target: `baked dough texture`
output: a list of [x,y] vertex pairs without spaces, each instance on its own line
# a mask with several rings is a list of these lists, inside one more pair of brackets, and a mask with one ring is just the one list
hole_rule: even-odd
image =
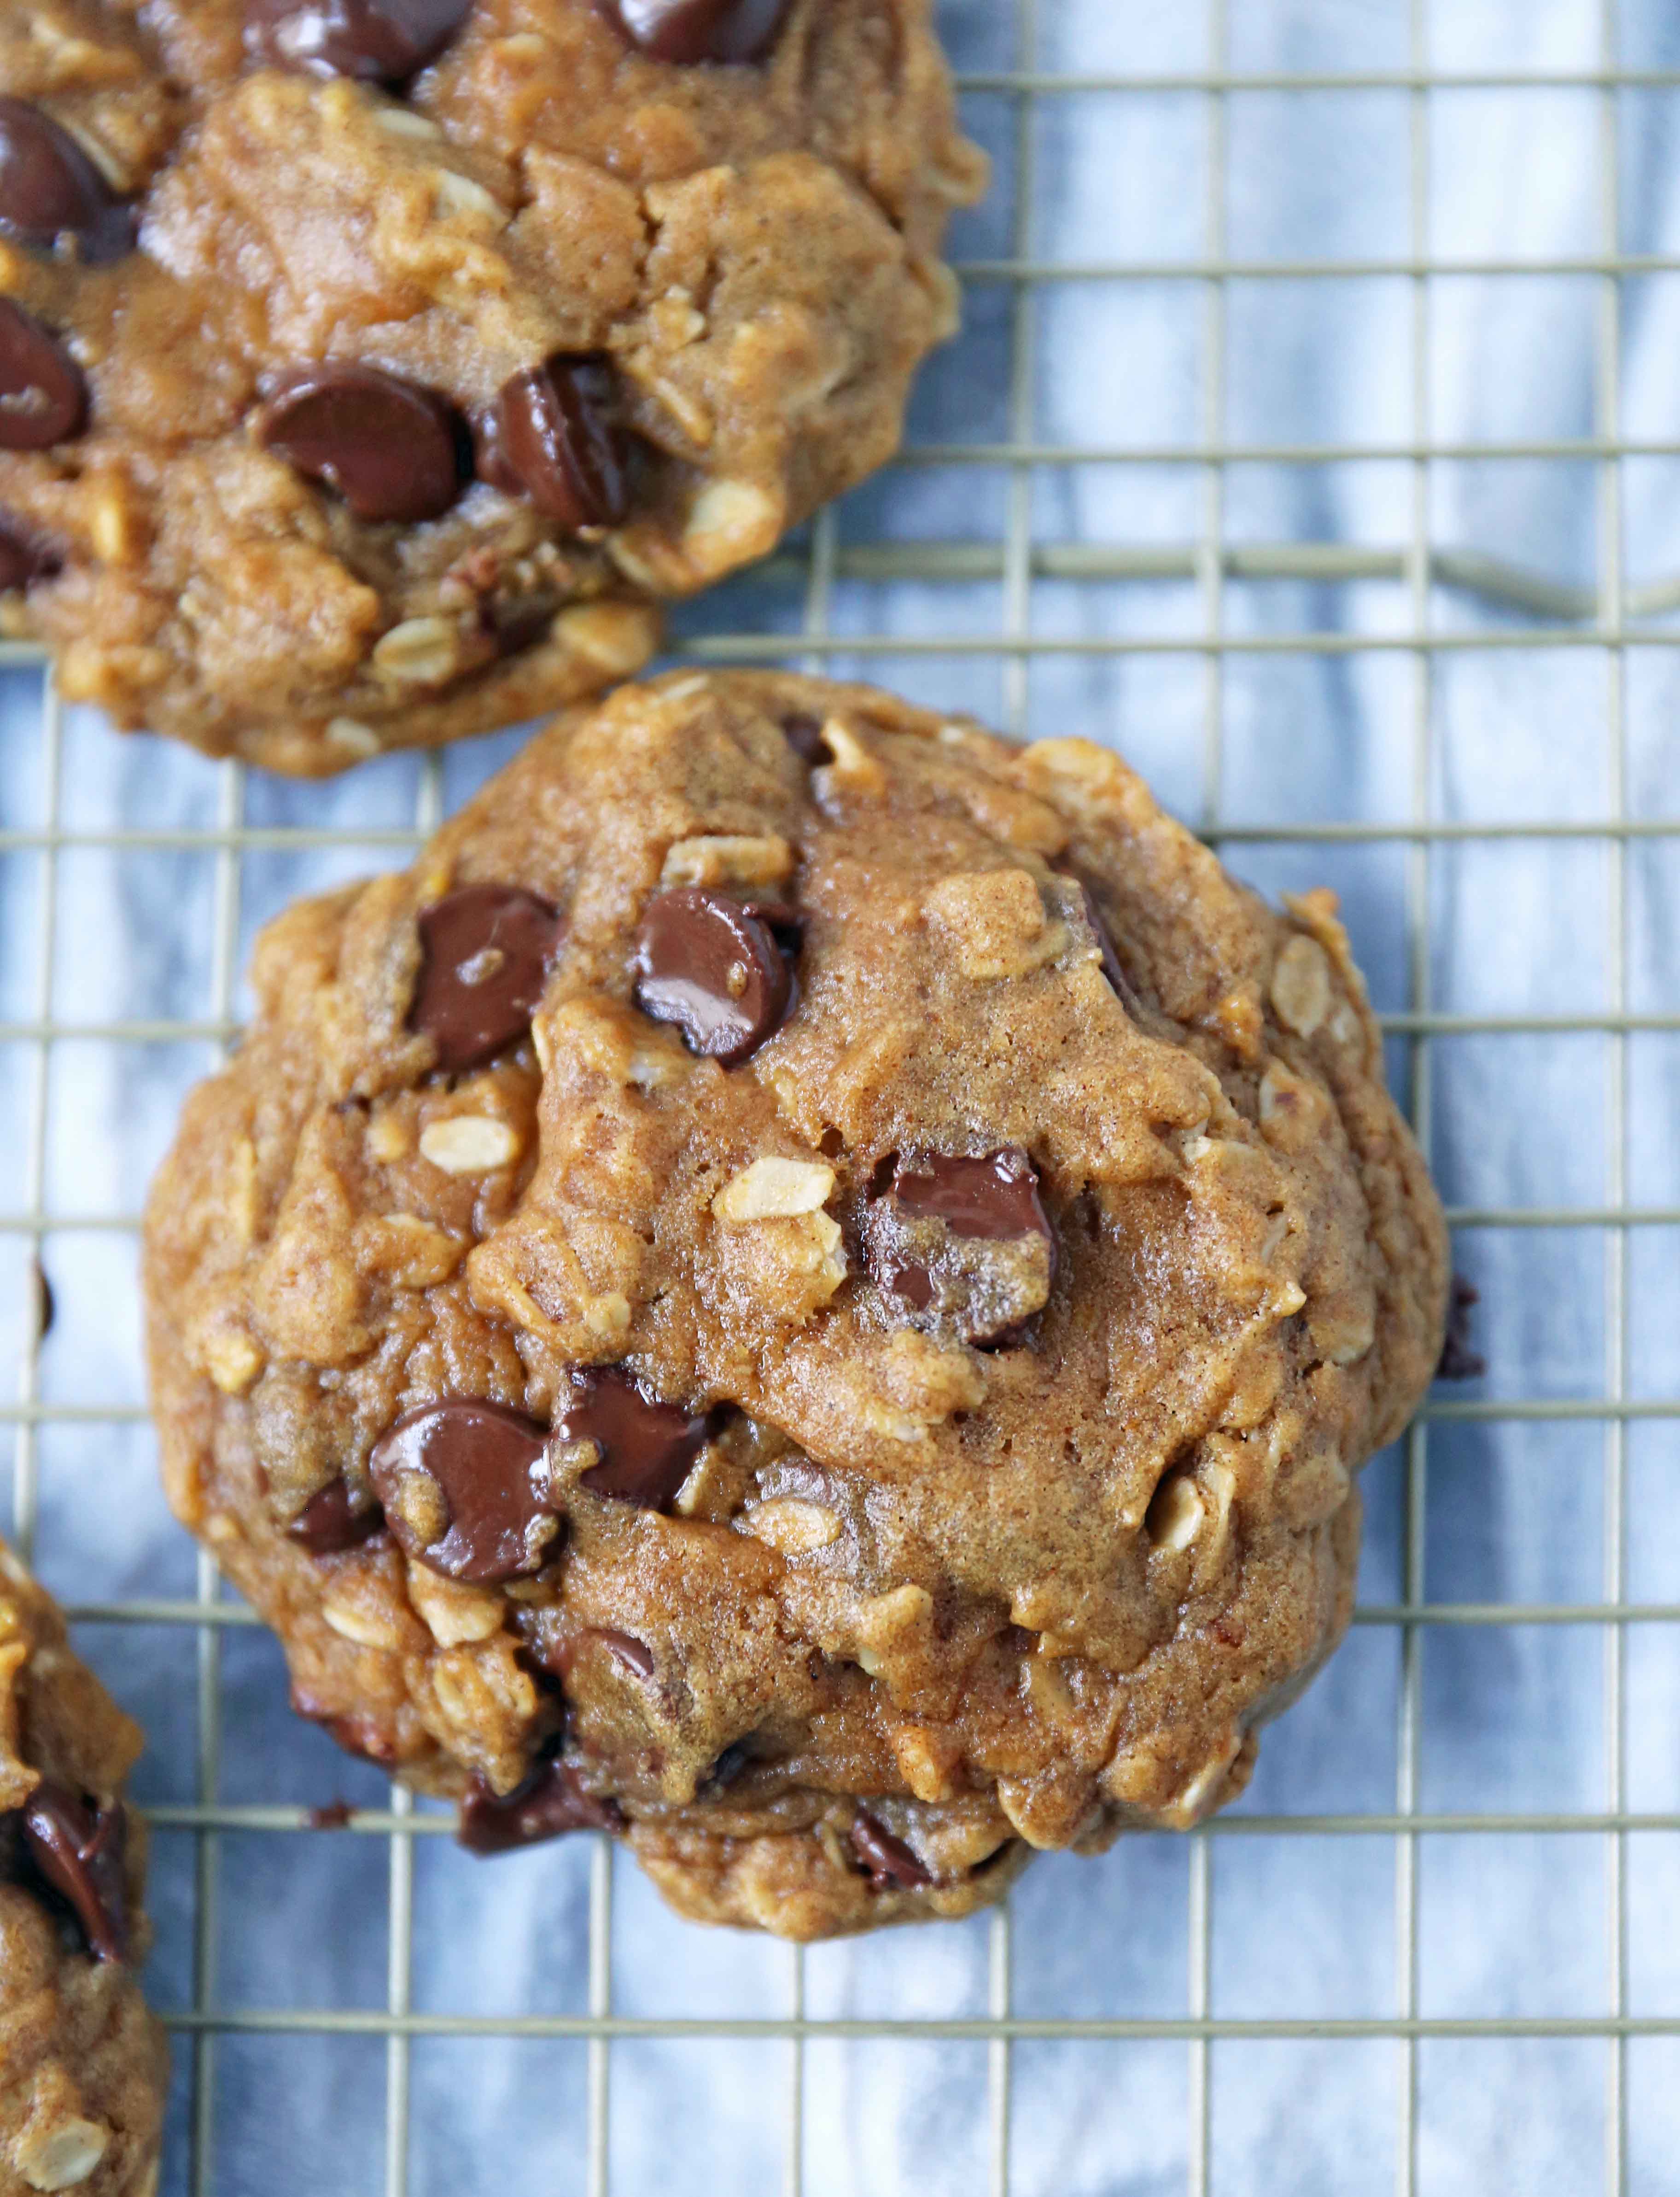
[[[912,373],[956,324],[956,283],[939,257],[947,215],[984,188],[985,160],[962,136],[926,0],[28,0],[0,10],[0,631],[50,642],[66,698],[101,704],[113,719],[295,774],[327,774],[388,748],[436,744],[561,706],[638,670],[658,643],[658,600],[686,594],[771,549],[788,527],[879,466],[896,448]],[[702,18],[720,51],[738,18],[770,26],[748,61],[663,58],[698,41],[623,25]],[[411,73],[389,40],[425,19],[443,29],[437,59]]]
[[143,1828],[121,1804],[123,1780],[142,1747],[142,1733],[70,1650],[60,1612],[0,1542],[0,2197],[73,2190],[81,2197],[147,2197],[155,2190],[168,2056],[162,2029],[144,2007],[134,1972],[149,1936],[140,1907],[144,1874]]
[[632,686],[546,731],[431,843],[412,869],[294,907],[258,945],[256,1022],[230,1066],[196,1092],[150,1200],[145,1251],[152,1373],[169,1498],[283,1639],[298,1707],[425,1790],[464,1797],[468,1843],[493,1848],[582,1822],[617,1829],[682,1913],[810,1938],[984,1904],[1033,1847],[1098,1849],[1127,1826],[1190,1826],[1243,1788],[1261,1724],[1297,1695],[1348,1622],[1359,1533],[1357,1468],[1405,1426],[1440,1355],[1446,1278],[1443,1219],[1418,1151],[1384,1088],[1381,1041],[1328,893],[1274,911],[1235,882],[1113,754],[1076,738],[1018,746],[862,687],[733,672]]

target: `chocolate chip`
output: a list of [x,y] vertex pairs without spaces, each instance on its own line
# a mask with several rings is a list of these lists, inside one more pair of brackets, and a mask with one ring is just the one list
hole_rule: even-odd
[[315,1556],[341,1552],[364,1542],[385,1522],[378,1504],[369,1504],[359,1509],[353,1506],[347,1483],[340,1476],[319,1491],[287,1527],[287,1536]]
[[594,1493],[655,1510],[665,1508],[679,1491],[710,1429],[707,1419],[651,1397],[622,1369],[588,1369],[574,1375],[573,1400],[554,1429],[558,1439],[594,1443],[600,1460],[581,1475],[581,1485]]
[[628,441],[617,417],[616,388],[611,370],[602,357],[556,353],[542,366],[514,374],[502,387],[494,405],[475,422],[476,467],[479,478],[510,495],[524,496],[540,514],[571,530],[619,524],[629,512]]
[[443,1574],[473,1584],[493,1585],[539,1570],[556,1535],[555,1520],[548,1506],[545,1429],[522,1413],[483,1399],[464,1399],[425,1406],[400,1417],[373,1448],[368,1466],[391,1531],[403,1551]]
[[480,606],[480,619],[493,641],[497,657],[504,658],[520,653],[551,636],[558,612],[564,606],[558,594],[489,601]]
[[88,406],[88,391],[82,372],[58,340],[39,321],[9,298],[0,298],[0,449],[38,451],[76,437],[84,425]]
[[561,918],[553,904],[518,887],[482,883],[461,887],[425,909],[418,919],[422,958],[408,1027],[435,1040],[438,1068],[452,1074],[475,1066],[522,1036],[542,994],[549,965],[562,936]]
[[298,368],[269,383],[254,426],[258,441],[310,479],[323,483],[340,496],[356,518],[367,522],[418,523],[439,517],[456,501],[462,484],[461,430],[456,415],[443,399],[425,387],[374,368],[324,362]]
[[883,1263],[882,1286],[907,1301],[917,1310],[925,1312],[932,1307],[935,1299],[935,1290],[931,1275],[925,1266],[912,1261],[895,1261],[889,1259]]
[[61,559],[20,522],[0,512],[0,594],[26,589],[38,579],[52,577],[61,568]]
[[260,62],[303,70],[322,78],[342,76],[399,87],[434,58],[453,38],[469,13],[473,0],[245,0],[246,47]]
[[761,57],[773,42],[792,0],[598,0],[599,10],[638,48],[658,59],[675,63],[751,61]]
[[1005,1146],[977,1156],[938,1153],[890,1156],[875,1168],[861,1224],[866,1261],[880,1288],[931,1326],[948,1321],[965,1342],[994,1349],[1020,1341],[1028,1320],[1048,1301],[1059,1256],[1055,1233],[1045,1213],[1034,1162],[1019,1147]]
[[908,1845],[886,1829],[872,1815],[862,1812],[853,1819],[848,1836],[854,1852],[868,1874],[873,1888],[915,1890],[930,1886],[935,1880]]
[[892,1195],[907,1216],[942,1220],[954,1235],[999,1241],[1037,1232],[1053,1241],[1039,1194],[1037,1174],[1028,1156],[1018,1147],[1006,1146],[977,1157],[935,1153],[910,1162],[901,1158],[895,1172]]
[[347,1828],[354,1812],[350,1805],[341,1797],[330,1802],[311,1807],[307,1813],[307,1820],[311,1829],[318,1831],[335,1831]]
[[126,1958],[128,1942],[125,1859],[127,1822],[120,1802],[106,1807],[43,1778],[20,1811],[23,1855],[42,1882],[67,1904],[80,1926],[90,1951],[101,1961],[121,1962]]
[[1464,1278],[1455,1273],[1451,1278],[1445,1335],[1434,1378],[1445,1381],[1461,1381],[1481,1377],[1487,1371],[1486,1358],[1471,1348],[1471,1310],[1480,1301],[1480,1292]]
[[458,1841],[469,1851],[484,1857],[497,1854],[579,1829],[623,1830],[623,1813],[614,1801],[590,1795],[584,1788],[575,1765],[556,1759],[541,1763],[513,1792],[498,1797],[480,1777],[475,1777],[461,1806]]
[[655,1657],[651,1649],[637,1637],[614,1628],[593,1628],[591,1635],[626,1669],[637,1678],[645,1680],[653,1676],[657,1667]]
[[1104,975],[1129,1014],[1135,1017],[1142,1004],[1123,967],[1110,930],[1089,885],[1077,877],[1071,881],[1076,885],[1081,901],[1083,913],[1099,948]]
[[732,1742],[721,1752],[699,1783],[702,1788],[714,1794],[727,1790],[738,1781],[759,1758],[754,1736]]
[[690,1050],[732,1067],[743,1062],[779,1029],[797,1004],[798,984],[793,965],[799,946],[799,925],[791,911],[778,904],[741,900],[710,888],[694,887],[661,891],[649,904],[639,934],[635,1002],[652,1020],[678,1024]]
[[49,251],[62,240],[72,241],[83,261],[96,262],[119,258],[133,248],[135,229],[132,210],[116,198],[99,171],[74,137],[35,103],[14,96],[0,96],[0,233],[34,248]]
[[789,745],[808,767],[814,767],[831,758],[821,719],[811,715],[797,712],[780,720],[781,729]]

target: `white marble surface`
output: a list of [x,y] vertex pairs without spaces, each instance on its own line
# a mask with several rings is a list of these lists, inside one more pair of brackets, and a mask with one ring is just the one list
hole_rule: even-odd
[[[29,1203],[43,884],[55,884],[49,1012],[61,1025],[193,1020],[218,1012],[215,854],[75,843],[77,834],[213,827],[231,787],[215,767],[76,715],[65,728],[52,870],[35,839],[51,821],[35,675],[0,673],[0,1216]],[[1594,1032],[1443,1037],[1428,1054],[1429,1135],[1445,1196],[1461,1207],[1680,1207],[1680,1032],[1640,1032],[1625,1046],[1625,1180],[1616,1177],[1615,1046]],[[1596,1835],[1430,1835],[1418,1846],[1418,2010],[1428,2016],[1598,2018],[1613,2010],[1608,1842]],[[1429,1627],[1422,1643],[1417,1804],[1429,1812],[1579,1813],[1612,1806],[1602,1626]],[[1395,1842],[1387,1836],[1219,1835],[1212,1841],[1211,2009],[1221,2018],[1386,2019],[1397,2007]],[[1428,867],[1428,1004],[1451,1015],[1593,1016],[1615,1006],[1612,855],[1591,833],[1437,843]],[[1598,1603],[1606,1595],[1607,1432],[1590,1419],[1434,1424],[1428,1435],[1425,1591],[1434,1601]],[[1413,814],[1417,669],[1403,652],[1231,658],[1224,688],[1224,820],[1403,822]],[[1618,801],[1612,683],[1602,652],[1440,652],[1428,712],[1428,814],[1451,823],[1602,820]],[[1245,443],[1408,444],[1412,436],[1411,286],[1405,275],[1231,284],[1225,428]],[[1409,250],[1408,96],[1396,90],[1231,99],[1227,244],[1233,258],[1402,261]],[[211,1995],[223,2009],[381,2009],[387,1990],[388,1856],[377,1838],[242,1834],[223,1840]],[[1295,2196],[1393,2188],[1403,2054],[1393,2040],[1221,2041],[1212,2050],[1211,2187]],[[1040,1861],[1013,1900],[1013,2006],[1022,2017],[1179,2018],[1189,2008],[1186,1842],[1137,1838],[1098,1863]],[[988,2186],[986,2049],[969,2041],[813,2042],[805,2055],[805,2186],[823,2197],[965,2197]],[[1597,2188],[1611,2053],[1601,2039],[1428,2041],[1418,2052],[1418,2187],[1434,2194]],[[486,1867],[426,1838],[416,1842],[413,2005],[432,2014],[576,2013],[587,2006],[587,1840]],[[1173,92],[1046,98],[1030,252],[1069,261],[1194,259],[1206,246],[1207,102]],[[1590,256],[1600,247],[1597,95],[1467,90],[1433,98],[1428,127],[1431,249],[1474,258]],[[1208,400],[1203,288],[1163,281],[1046,284],[1034,293],[1033,438],[1085,447],[1193,443]],[[1444,443],[1592,435],[1603,297],[1591,277],[1541,275],[1432,284],[1428,428]],[[228,2197],[377,2192],[383,2185],[385,2046],[374,2037],[221,2039],[204,2189]],[[1180,2040],[1020,2043],[1014,2053],[1012,2186],[1021,2197],[1109,2197],[1185,2186],[1191,2053]],[[586,2188],[587,2054],[581,2043],[445,2038],[414,2045],[410,2186],[417,2197]],[[789,2054],[780,2043],[662,2040],[614,2047],[609,2159],[620,2197],[780,2187]],[[1463,1230],[1457,1261],[1481,1287],[1482,1399],[1602,1397],[1613,1355],[1613,1238],[1600,1228]],[[164,1512],[143,1424],[91,1417],[42,1428],[37,1556],[48,1583],[77,1603],[192,1595],[195,1559]],[[45,1095],[43,1197],[58,1220],[133,1214],[205,1045],[67,1037],[53,1046]],[[1268,1739],[1244,1812],[1384,1813],[1396,1806],[1399,1636],[1369,1624]],[[1034,658],[1022,722],[1113,741],[1190,817],[1204,796],[1205,673],[1190,652]],[[1591,587],[1606,570],[1590,464],[1451,459],[1430,469],[1430,536]],[[615,1869],[614,2003],[623,2014],[777,2018],[790,2007],[787,1951],[677,1924],[623,1863]],[[130,1412],[142,1397],[130,1235],[55,1225],[43,1250],[59,1309],[38,1371],[49,1405]],[[287,1713],[280,1655],[258,1632],[223,1635],[221,1800],[382,1803],[382,1783]],[[985,1921],[810,1953],[804,2002],[813,2017],[976,2018],[988,2010]],[[1224,485],[1228,539],[1403,544],[1413,532],[1410,467],[1236,465]],[[1408,1006],[1406,846],[1382,842],[1233,845],[1232,862],[1268,890],[1335,884],[1382,1008]],[[1109,545],[1196,541],[1206,487],[1194,467],[1046,467],[1029,484],[1040,539]],[[198,1646],[184,1630],[90,1625],[84,1648],[153,1736],[138,1790],[158,1806],[195,1798]],[[1249,0],[1231,9],[1231,62],[1242,70],[1403,68],[1409,55],[1404,0]],[[1046,71],[1171,73],[1206,65],[1203,10],[1159,0],[1051,0],[1034,57]],[[1593,67],[1601,30],[1591,0],[1434,0],[1432,58],[1456,71]],[[995,442],[1009,436],[1010,292],[979,287],[965,335],[927,374],[914,406],[918,441]],[[1625,1628],[1625,1802],[1636,1812],[1680,1811],[1680,1649],[1671,1625]],[[1007,487],[996,468],[898,471],[851,499],[840,537],[999,538]],[[1650,1017],[1680,1012],[1680,845],[1633,837],[1625,851],[1625,1006]],[[1631,278],[1623,294],[1621,427],[1639,442],[1680,441],[1680,275]],[[1680,1422],[1628,1424],[1626,1595],[1680,1603]],[[1627,1843],[1628,2010],[1680,2016],[1680,1834]],[[1639,254],[1680,246],[1680,92],[1622,97],[1622,244]],[[1205,614],[1196,585],[1042,582],[1031,603],[1036,635],[1195,641]],[[1636,1399],[1680,1396],[1680,1230],[1628,1236],[1625,1384]],[[1625,659],[1624,807],[1644,820],[1680,814],[1676,656],[1642,646]],[[248,780],[244,822],[379,832],[413,821],[422,773],[397,760],[324,788]],[[1232,582],[1224,611],[1232,631],[1408,631],[1406,589],[1377,581],[1337,587]],[[843,583],[832,606],[839,634],[999,635],[1001,589]],[[1671,2037],[1629,2048],[1630,2188],[1680,2190],[1680,2048]],[[397,859],[351,843],[240,858],[237,951],[291,896]],[[167,2011],[193,2004],[194,1884],[190,1838],[157,1836],[155,1997]],[[1013,704],[1000,657],[983,652],[835,662],[1003,722]],[[1629,581],[1680,573],[1676,461],[1651,456],[1622,469]],[[1364,1600],[1390,1605],[1402,1592],[1402,1460],[1372,1465]],[[999,193],[960,232],[965,257],[1010,255],[1015,166],[1008,103],[975,94],[971,124],[1000,155]],[[686,632],[798,628],[799,593],[744,582],[684,616]],[[1006,0],[951,0],[942,12],[965,68],[1017,60]],[[1625,0],[1622,62],[1680,67],[1680,29],[1663,0]],[[26,1358],[29,1237],[0,1231],[0,1354]],[[1431,617],[1455,638],[1512,624],[1469,596],[1438,588]],[[518,743],[512,734],[449,756],[443,792],[452,803]],[[190,2188],[186,2037],[165,2190]],[[0,1506],[17,1477],[0,1427]]]

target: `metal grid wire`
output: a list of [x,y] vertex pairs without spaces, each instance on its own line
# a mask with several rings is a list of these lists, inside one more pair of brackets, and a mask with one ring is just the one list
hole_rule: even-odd
[[[1170,2019],[1023,2018],[1012,2009],[1011,1911],[991,1916],[986,2013],[969,2019],[808,2017],[805,1956],[788,1952],[785,2013],[748,2020],[616,2014],[611,1849],[597,1840],[589,1873],[587,2010],[565,2015],[460,2016],[413,2010],[414,1839],[451,1828],[392,1786],[386,1806],[358,1810],[351,1828],[388,1844],[389,1956],[385,2003],[342,2009],[229,2007],[217,2001],[218,1886],[223,1835],[304,1832],[305,1810],[222,1800],[223,1649],[229,1630],[253,1621],[200,1556],[195,1597],[82,1604],[72,1616],[96,1624],[190,1629],[197,1644],[197,1788],[194,1801],[150,1812],[159,1830],[191,1835],[195,1852],[191,2005],[170,2018],[191,2070],[190,2158],[170,2184],[208,2197],[215,2184],[217,2049],[227,2037],[310,2033],[385,2040],[385,2192],[409,2188],[410,2047],[420,2038],[581,2039],[588,2049],[588,2191],[607,2197],[613,2045],[641,2038],[772,2040],[785,2048],[784,2188],[804,2187],[805,2051],[813,2040],[955,2038],[985,2046],[992,2197],[1011,2191],[1012,2061],[1023,2040],[1158,2040],[1188,2055],[1187,2188],[1199,2197],[1213,2187],[1213,2047],[1295,2038],[1388,2041],[1398,2060],[1397,2187],[1417,2186],[1419,2048],[1429,2039],[1598,2039],[1607,2085],[1603,2187],[1630,2189],[1627,2057],[1631,2039],[1680,2036],[1680,2017],[1630,2014],[1627,1877],[1630,1835],[1680,1832],[1680,1813],[1631,1813],[1623,1744],[1627,1627],[1680,1624],[1680,1604],[1632,1603],[1625,1595],[1627,1444],[1632,1422],[1680,1419],[1680,1399],[1628,1393],[1630,1232],[1680,1226],[1680,1208],[1631,1203],[1627,1056],[1637,1034],[1680,1033],[1680,1012],[1632,1012],[1626,987],[1629,847],[1680,835],[1680,815],[1628,813],[1628,652],[1675,641],[1671,628],[1639,623],[1680,606],[1680,579],[1635,592],[1624,582],[1624,461],[1680,456],[1680,442],[1625,439],[1619,414],[1623,287],[1630,276],[1680,270],[1680,258],[1629,255],[1620,245],[1621,96],[1680,90],[1680,72],[1619,67],[1613,0],[1603,0],[1599,65],[1571,72],[1431,69],[1425,0],[1411,0],[1409,65],[1368,72],[1243,74],[1229,67],[1228,0],[1208,0],[1208,67],[1156,76],[1052,74],[1039,69],[1039,0],[1017,0],[1016,66],[965,78],[965,91],[1012,107],[1013,233],[1009,255],[965,265],[969,287],[1010,293],[1008,438],[912,447],[902,466],[980,467],[1001,480],[1004,516],[995,540],[848,542],[831,513],[763,576],[766,588],[803,588],[797,629],[696,632],[678,652],[694,661],[791,660],[820,670],[836,658],[986,657],[1001,664],[1004,728],[1027,728],[1032,666],[1045,656],[1167,653],[1202,661],[1202,831],[1217,845],[1395,845],[1405,860],[1410,1000],[1384,1024],[1405,1048],[1410,1111],[1428,1149],[1431,1046],[1440,1038],[1597,1035],[1607,1042],[1605,1202],[1595,1206],[1462,1206],[1450,1215],[1457,1230],[1596,1229],[1608,1232],[1602,1394],[1485,1400],[1435,1394],[1405,1440],[1402,1595],[1355,1618],[1399,1639],[1397,1778],[1392,1808],[1350,1813],[1232,1815],[1190,1838],[1187,2011]],[[20,1197],[0,1227],[38,1261],[55,1234],[135,1231],[134,1213],[49,1209],[49,1062],[67,1037],[126,1047],[233,1037],[243,864],[251,855],[345,846],[405,853],[443,814],[443,759],[423,762],[412,828],[250,825],[242,768],[218,766],[218,812],[208,826],[83,829],[61,825],[65,745],[60,709],[43,673],[42,826],[0,832],[0,861],[34,861],[39,882],[34,1011],[0,1029],[27,1064],[29,1131],[16,1173]],[[1419,1840],[1440,1833],[1500,1837],[1571,1833],[1602,1845],[1609,1959],[1605,2013],[1556,2017],[1428,2017],[1420,2011]],[[1431,1627],[1589,1626],[1602,1631],[1606,1806],[1542,1812],[1426,1812],[1420,1802],[1423,1642]],[[1213,1842],[1283,1834],[1393,1842],[1396,1943],[1393,2012],[1376,2018],[1233,2019],[1212,2010]],[[1602,1452],[1605,1562],[1598,1603],[1429,1603],[1423,1548],[1431,1429],[1443,1422],[1573,1421]],[[1401,655],[1412,664],[1409,816],[1392,822],[1227,824],[1223,811],[1227,669],[1235,654],[1301,657]],[[1409,102],[1410,247],[1399,258],[1283,262],[1233,258],[1227,243],[1229,107],[1243,94],[1396,93]],[[1411,439],[1303,444],[1226,440],[1231,283],[1376,275],[1411,286]],[[1447,1014],[1430,1000],[1432,863],[1454,841],[1596,845],[1608,862],[1607,1004],[1597,1012]],[[1445,652],[1586,651],[1603,666],[1612,781],[1608,811],[1590,821],[1445,822],[1431,816],[1434,666]],[[1087,92],[1194,97],[1206,107],[1208,220],[1202,252],[1184,260],[1069,265],[1035,258],[1034,193],[1040,112],[1060,97]],[[1599,136],[1598,249],[1571,257],[1441,260],[1430,250],[1431,101],[1443,91],[1563,90],[1595,99]],[[1437,441],[1431,434],[1429,362],[1434,279],[1444,274],[1584,275],[1598,284],[1597,417],[1576,440]],[[1087,446],[1035,440],[1036,301],[1046,286],[1139,280],[1199,291],[1206,365],[1200,437],[1189,443]],[[215,917],[210,1011],[204,1018],[62,1021],[55,1017],[55,925],[64,861],[79,849],[213,856]],[[1513,565],[1431,545],[1431,467],[1452,459],[1573,461],[1597,469],[1597,588],[1580,590]],[[1226,545],[1226,469],[1236,461],[1285,466],[1399,461],[1410,468],[1411,539],[1393,548],[1331,544]],[[1040,539],[1033,496],[1036,470],[1125,464],[1190,470],[1202,483],[1199,538],[1179,548],[1075,547]],[[1265,579],[1399,583],[1408,617],[1395,633],[1229,630],[1230,583]],[[1035,629],[1035,583],[1194,582],[1201,600],[1199,635],[1092,638]],[[924,636],[830,628],[838,588],[897,582],[1001,582],[1001,629]],[[36,1323],[29,1322],[16,1400],[0,1407],[14,1446],[11,1533],[26,1555],[35,1537],[43,1429],[142,1419],[139,1408],[43,1401]],[[1509,615],[1501,626],[1440,631],[1431,606],[1441,587],[1468,588]],[[39,661],[10,646],[0,664]]]

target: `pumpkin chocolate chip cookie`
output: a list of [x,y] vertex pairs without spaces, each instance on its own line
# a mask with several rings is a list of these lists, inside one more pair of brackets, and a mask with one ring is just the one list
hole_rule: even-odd
[[60,1613],[0,1542],[0,2197],[74,2190],[87,2197],[146,2197],[155,2188],[167,2059],[162,2030],[144,2007],[131,1964],[144,1951],[148,1931],[139,1907],[144,1874],[143,1840],[121,1800],[122,1783],[142,1744],[140,1732],[69,1649]]
[[658,641],[657,601],[691,592],[772,548],[785,530],[892,454],[912,371],[955,324],[955,283],[938,257],[947,213],[982,188],[984,160],[960,136],[927,0],[35,0],[0,10],[0,632],[49,641],[67,697],[102,704],[114,719],[295,773],[329,773],[386,748],[437,743],[588,696],[640,667]]
[[146,1258],[152,1371],[170,1498],[282,1638],[298,1707],[421,1788],[461,1797],[466,1842],[488,1852],[583,1824],[621,1833],[682,1912],[807,1937],[971,1909],[993,1898],[1030,1847],[1099,1847],[1126,1825],[1190,1825],[1242,1789],[1262,1724],[1299,1692],[1348,1620],[1359,1531],[1358,1467],[1405,1424],[1440,1354],[1446,1281],[1443,1221],[1420,1156],[1384,1089],[1380,1040],[1328,894],[1270,910],[1169,819],[1117,757],[1076,739],[1019,747],[863,688],[733,673],[631,687],[544,733],[432,843],[412,870],[296,907],[258,947],[257,1021],[233,1064],[195,1093],[149,1203]]

